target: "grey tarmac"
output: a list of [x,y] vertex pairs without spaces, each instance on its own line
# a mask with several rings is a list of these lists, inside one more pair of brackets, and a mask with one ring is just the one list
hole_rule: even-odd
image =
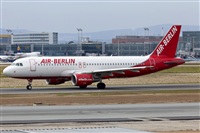
[[93,86],[89,86],[88,88],[84,89],[80,89],[80,88],[75,86],[65,87],[59,87],[61,86],[55,87],[57,86],[49,87],[33,87],[33,89],[31,90],[27,90],[24,88],[1,88],[0,91],[1,94],[28,94],[47,93],[74,93],[93,92],[104,92],[129,91],[144,91],[163,90],[192,90],[199,89],[200,91],[200,84],[161,84],[157,85],[143,85],[125,86],[107,86],[106,89],[102,90],[98,90],[97,88]]
[[60,106],[1,106],[1,124],[23,124],[46,123],[53,123],[76,122],[117,122],[142,121],[147,120],[151,121],[174,120],[200,120],[200,115],[199,117],[200,112],[199,107],[200,109],[200,103],[169,103],[167,104],[126,104],[94,105],[82,105]]

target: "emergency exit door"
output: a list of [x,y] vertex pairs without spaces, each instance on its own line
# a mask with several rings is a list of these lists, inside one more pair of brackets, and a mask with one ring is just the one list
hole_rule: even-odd
[[30,71],[36,71],[36,64],[35,59],[31,59],[29,60],[30,64]]

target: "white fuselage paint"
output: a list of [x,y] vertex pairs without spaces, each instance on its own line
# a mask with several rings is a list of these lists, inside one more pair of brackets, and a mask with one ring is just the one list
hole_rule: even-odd
[[[12,65],[6,68],[9,73],[10,77],[19,77],[17,78],[24,77],[22,78],[28,77],[26,78],[33,77],[38,77],[42,78],[49,77],[66,77],[70,76],[74,73],[80,73],[97,70],[111,69],[124,68],[135,66],[144,62],[149,59],[149,55],[147,56],[122,56],[110,56],[80,57],[70,57],[72,56],[64,57],[66,56],[58,57],[29,57],[16,60]],[[16,66],[17,63],[21,63],[24,65],[22,66]],[[72,59],[75,60],[75,63],[69,63]],[[44,63],[44,61],[45,60],[48,62]],[[60,63],[58,63],[58,60],[60,60]],[[62,62],[62,60],[66,60]],[[69,61],[68,63],[65,62]],[[50,60],[49,62],[47,61]]]

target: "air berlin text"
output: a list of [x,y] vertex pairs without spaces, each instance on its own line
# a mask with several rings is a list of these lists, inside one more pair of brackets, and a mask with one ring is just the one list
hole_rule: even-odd
[[177,32],[177,28],[174,26],[168,33],[162,41],[162,42],[158,47],[156,51],[157,51],[157,56],[158,56],[162,53],[165,48],[169,43],[170,41],[176,33]]
[[42,59],[41,64],[52,64],[50,63],[57,64],[74,64],[75,63],[75,59],[71,59],[67,58],[69,59]]

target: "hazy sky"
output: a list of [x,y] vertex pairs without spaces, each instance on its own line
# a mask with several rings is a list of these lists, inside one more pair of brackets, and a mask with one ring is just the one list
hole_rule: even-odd
[[74,0],[11,0],[1,0],[1,28],[12,29],[25,29],[29,30],[43,32],[41,31],[54,32],[52,31],[58,32],[73,33],[77,32],[78,27],[82,28],[86,32],[91,32],[108,30],[119,29],[132,29],[140,27],[146,27],[159,24],[170,24],[193,25],[199,25],[200,17],[200,0],[173,0],[169,1],[161,0],[145,0],[141,1],[131,0],[97,0],[78,0],[80,1]]

